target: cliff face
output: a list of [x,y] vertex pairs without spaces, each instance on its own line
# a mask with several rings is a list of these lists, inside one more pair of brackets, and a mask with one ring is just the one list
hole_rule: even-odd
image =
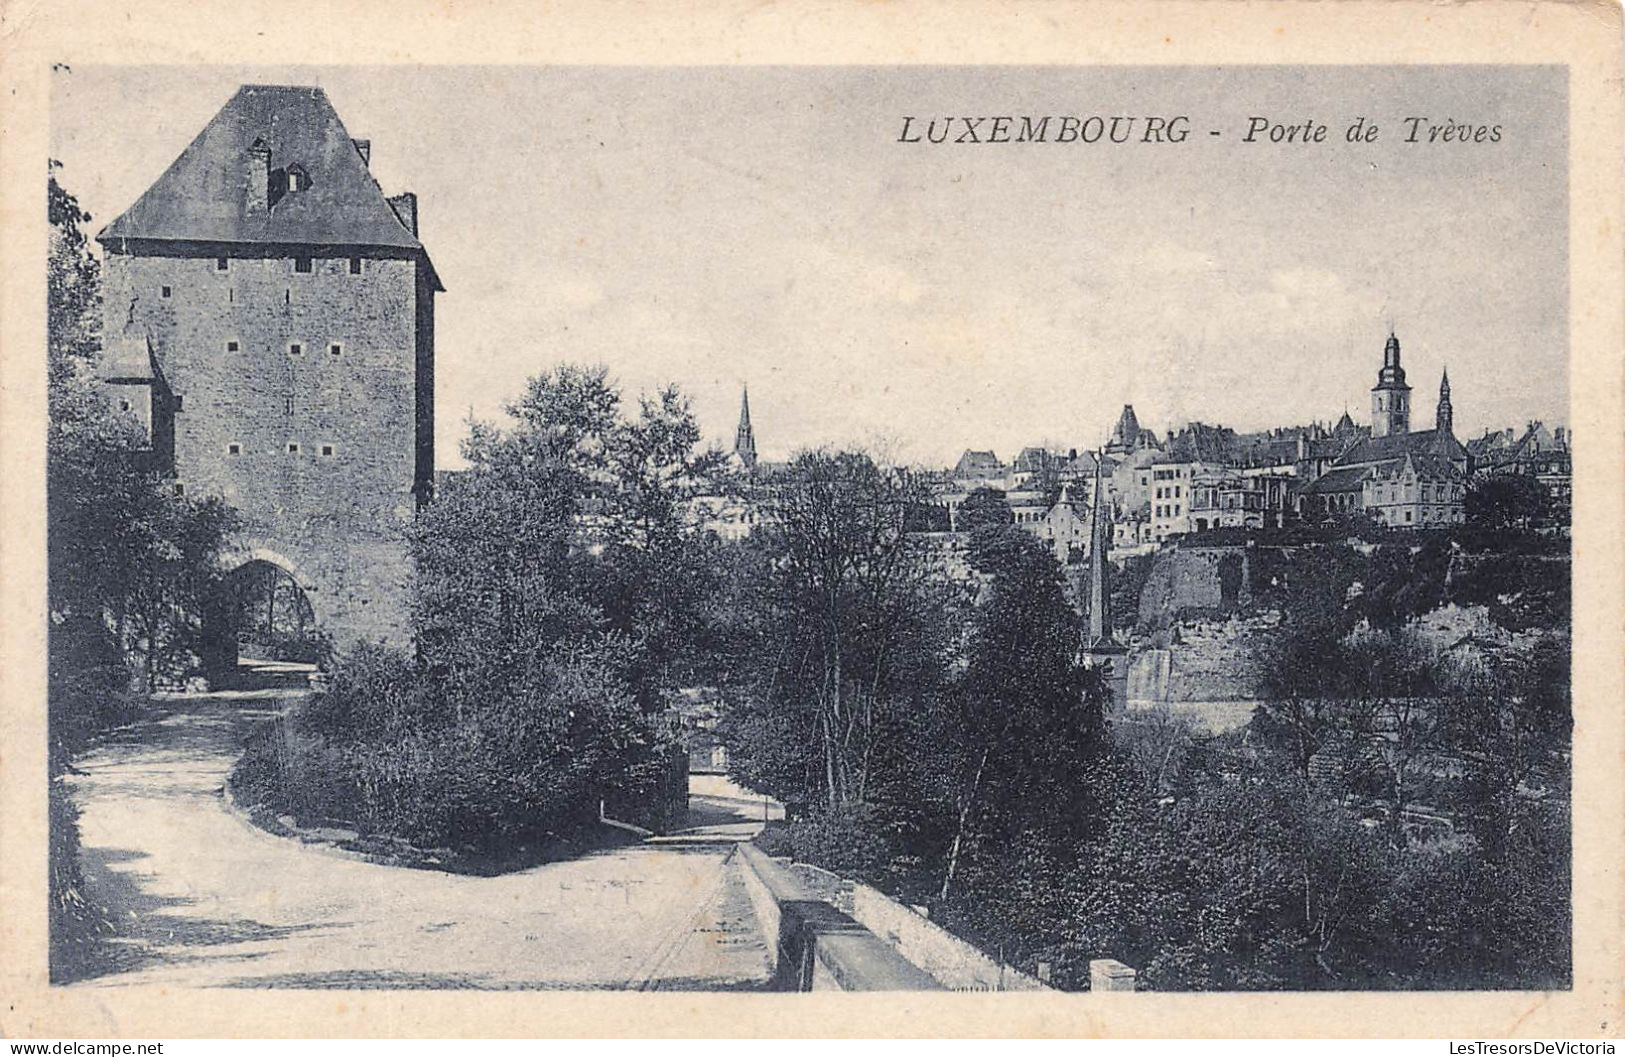
[[1250,563],[1246,549],[1239,547],[1174,547],[1161,550],[1156,556],[1139,600],[1139,626],[1142,631],[1157,632],[1168,628],[1176,620],[1186,616],[1215,617],[1231,613],[1251,602]]
[[1205,702],[1255,700],[1261,696],[1262,671],[1258,659],[1259,648],[1279,623],[1278,614],[1269,613],[1247,619],[1182,623],[1167,634],[1149,638],[1131,651],[1128,688],[1130,702]]

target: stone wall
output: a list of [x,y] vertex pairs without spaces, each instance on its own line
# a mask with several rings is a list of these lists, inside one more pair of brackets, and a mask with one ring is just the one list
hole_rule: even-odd
[[1190,547],[1172,546],[1158,552],[1140,597],[1139,622],[1142,629],[1161,630],[1182,616],[1194,614],[1216,615],[1246,605],[1250,599],[1250,561],[1245,547]]
[[943,985],[827,899],[821,897],[793,872],[788,862],[769,857],[753,845],[739,844],[731,855],[727,868],[738,869],[766,942],[776,991],[840,990],[844,991],[941,990]]
[[1035,978],[1002,964],[974,946],[935,924],[918,912],[888,897],[868,885],[854,884],[851,890],[851,916],[872,932],[886,940],[906,958],[950,989],[964,991],[1042,991],[1050,989]]
[[[1137,643],[1130,653],[1128,688],[1129,707],[1141,709],[1159,705],[1197,704],[1214,715],[1197,717],[1203,729],[1228,729],[1246,721],[1253,705],[1264,696],[1263,651],[1279,625],[1279,615],[1273,611],[1252,617],[1204,621],[1181,621],[1165,632]],[[1218,707],[1233,702],[1237,708]]]
[[432,475],[432,306],[422,261],[366,257],[355,275],[348,256],[314,257],[309,274],[296,271],[293,257],[230,257],[222,270],[213,256],[108,253],[105,270],[105,328],[109,340],[127,334],[149,334],[160,369],[179,404],[173,415],[175,480],[189,495],[219,495],[243,518],[238,560],[264,559],[285,567],[306,591],[319,624],[340,643],[363,637],[401,641],[406,635],[409,562],[406,534],[422,483]]
[[811,865],[768,857],[754,846],[742,845],[737,852],[746,888],[770,947],[770,956],[782,988],[797,982],[803,990],[836,987],[847,990],[942,988],[983,991],[1029,991],[1049,989],[1033,977],[1005,965],[878,890]]

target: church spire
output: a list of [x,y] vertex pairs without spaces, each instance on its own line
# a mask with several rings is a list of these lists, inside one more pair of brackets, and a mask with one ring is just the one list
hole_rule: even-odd
[[1436,413],[1436,431],[1443,434],[1453,434],[1453,407],[1451,399],[1451,391],[1447,367],[1442,374]]
[[757,461],[757,454],[750,414],[747,387],[742,387],[742,398],[740,416],[735,439],[734,451],[747,469],[754,469]]
[[1107,552],[1109,544],[1109,529],[1102,475],[1101,458],[1097,457],[1095,466],[1094,489],[1091,517],[1091,536],[1089,586],[1089,624],[1087,644],[1093,646],[1110,640],[1110,625],[1108,612],[1109,594],[1107,587]]

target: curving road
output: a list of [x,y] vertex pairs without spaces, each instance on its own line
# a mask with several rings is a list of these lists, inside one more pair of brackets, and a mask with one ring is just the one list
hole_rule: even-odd
[[689,831],[495,877],[473,877],[371,864],[265,833],[225,810],[220,789],[249,729],[286,705],[288,691],[260,690],[161,696],[152,718],[125,730],[76,762],[74,797],[80,808],[85,875],[92,898],[113,910],[117,933],[82,986],[146,985],[264,987],[755,989],[768,979],[766,952],[729,850],[759,828],[763,802],[717,778],[695,777]]

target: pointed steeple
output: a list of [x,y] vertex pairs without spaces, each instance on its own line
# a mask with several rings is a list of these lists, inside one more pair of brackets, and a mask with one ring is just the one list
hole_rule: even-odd
[[1110,536],[1100,462],[1097,458],[1094,479],[1094,491],[1091,515],[1091,537],[1089,583],[1089,627],[1086,643],[1091,646],[1110,641],[1110,624],[1108,611],[1109,595],[1107,587],[1107,554]]
[[748,399],[748,387],[743,387],[740,416],[735,439],[734,451],[747,469],[754,469],[757,461],[757,457]]
[[1443,434],[1453,434],[1453,408],[1447,367],[1442,373],[1436,413],[1436,432]]

